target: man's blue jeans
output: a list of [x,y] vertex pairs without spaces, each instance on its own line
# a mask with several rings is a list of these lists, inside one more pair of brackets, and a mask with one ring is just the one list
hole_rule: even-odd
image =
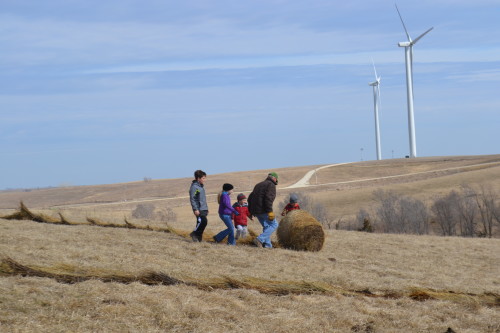
[[228,236],[228,240],[227,244],[230,245],[236,245],[236,241],[234,235],[234,228],[232,220],[231,215],[218,214],[224,223],[227,227],[228,228],[220,232],[216,235],[215,234],[214,239],[218,242],[222,241],[226,236]]
[[271,221],[268,218],[268,214],[259,214],[255,215],[258,219],[263,228],[263,233],[256,238],[262,243],[264,247],[268,248],[272,248],[271,237],[272,233],[275,231],[278,226],[278,222],[275,219]]

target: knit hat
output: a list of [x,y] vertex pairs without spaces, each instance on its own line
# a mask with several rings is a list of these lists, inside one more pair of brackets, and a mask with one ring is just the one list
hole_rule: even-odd
[[271,176],[277,179],[278,179],[278,174],[276,172],[272,172],[267,175],[270,176]]
[[298,196],[294,193],[290,195],[290,203],[297,203],[298,199]]
[[227,191],[226,192],[231,190],[235,187],[232,184],[226,183],[224,184],[223,185],[223,191]]
[[241,194],[238,194],[237,199],[239,201],[244,200],[242,199],[246,199],[246,197],[243,193],[239,193]]

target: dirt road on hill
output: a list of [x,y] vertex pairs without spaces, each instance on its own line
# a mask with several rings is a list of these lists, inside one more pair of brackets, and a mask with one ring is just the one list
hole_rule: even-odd
[[375,181],[387,179],[392,179],[412,176],[429,174],[433,174],[451,171],[457,171],[474,168],[492,165],[500,165],[500,162],[489,162],[487,163],[483,163],[465,166],[455,167],[436,170],[432,170],[420,172],[415,172],[404,174],[395,175],[379,177],[346,181],[329,183],[315,184],[309,184],[309,180],[315,173],[321,169],[332,167],[340,165],[349,164],[347,163],[337,164],[325,166],[312,170],[306,174],[303,178],[296,183],[290,186],[283,188],[284,189],[300,188],[309,187],[323,186],[356,183]]
[[[489,162],[457,167],[448,168],[418,172],[371,178],[328,183],[314,184],[310,184],[310,180],[319,170],[353,163],[351,162],[347,163],[343,163],[327,165],[308,171],[299,181],[289,186],[277,189],[279,190],[286,190],[304,188],[310,188],[327,186],[344,185],[366,184],[383,180],[393,180],[393,182],[402,182],[411,178],[411,181],[426,179],[427,178],[443,176],[449,174],[467,171],[474,168],[500,165],[500,162]],[[76,204],[58,205],[50,206],[54,208],[73,208],[80,207],[103,206],[121,205],[125,204],[161,201],[189,200],[189,196],[166,197],[154,198],[144,198],[122,201],[99,203],[86,203]],[[215,198],[217,194],[208,194],[206,198]],[[243,193],[250,193],[251,189],[244,191],[240,191]]]

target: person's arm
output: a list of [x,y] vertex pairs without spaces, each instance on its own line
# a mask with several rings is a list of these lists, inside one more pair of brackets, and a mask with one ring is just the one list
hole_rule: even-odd
[[[190,194],[190,202],[194,213],[197,217],[199,214],[200,209],[199,202],[199,198],[197,198],[197,196],[199,197],[200,193],[199,189],[196,188],[196,186],[191,186],[189,194]],[[199,212],[198,213],[198,214],[195,213]]]
[[275,186],[270,184],[267,188],[264,196],[263,207],[266,213],[274,212],[273,211],[273,203],[275,199],[276,195],[276,190]]
[[233,214],[238,215],[240,215],[239,214],[234,207],[232,207],[229,195],[223,195],[221,199],[222,205],[226,208],[232,211]]

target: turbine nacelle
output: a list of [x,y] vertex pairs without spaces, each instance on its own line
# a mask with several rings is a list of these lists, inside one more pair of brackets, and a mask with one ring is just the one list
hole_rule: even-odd
[[412,43],[410,42],[399,42],[398,45],[400,47],[408,47],[412,45]]

